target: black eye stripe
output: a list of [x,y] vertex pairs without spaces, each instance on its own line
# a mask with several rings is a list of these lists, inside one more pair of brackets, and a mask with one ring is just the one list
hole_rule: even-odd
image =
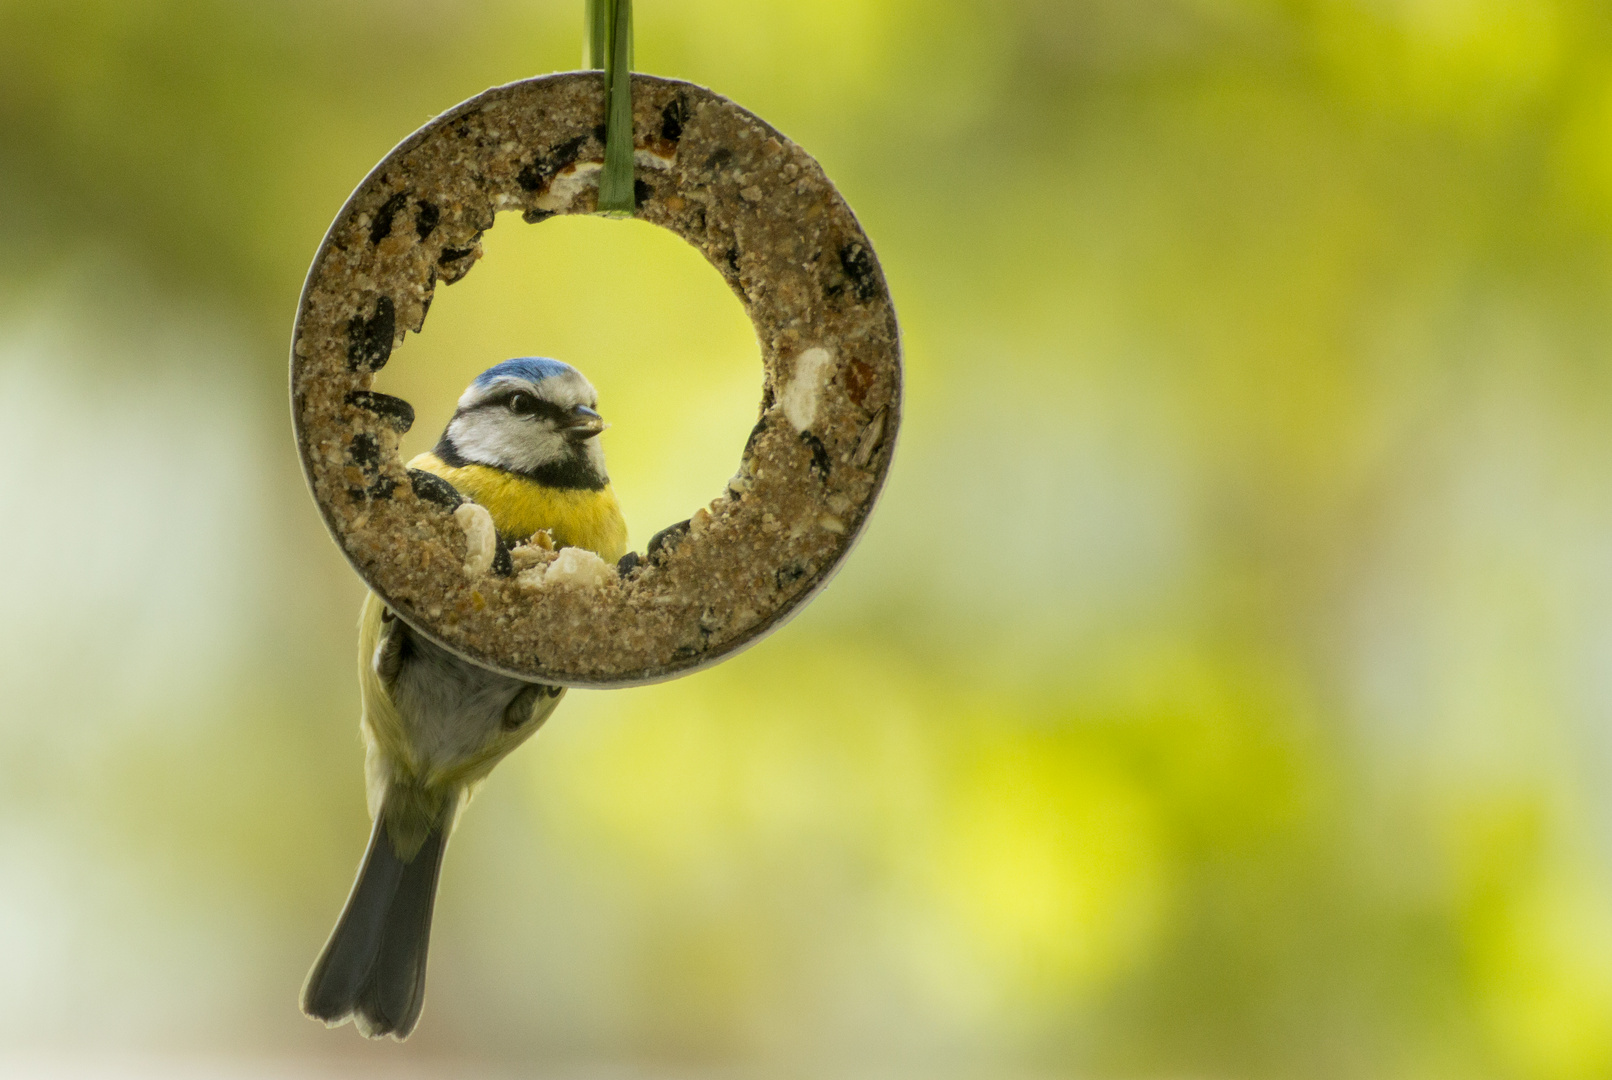
[[510,410],[511,402],[516,396],[524,396],[531,404],[530,411],[519,415],[540,417],[560,422],[567,418],[567,410],[549,401],[537,397],[526,391],[513,391],[479,402],[466,412],[471,412],[489,409],[501,409]]

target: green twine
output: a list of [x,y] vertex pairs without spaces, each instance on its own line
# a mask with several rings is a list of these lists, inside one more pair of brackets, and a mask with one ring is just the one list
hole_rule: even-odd
[[632,49],[632,0],[586,0],[585,66],[593,69],[604,68],[608,113],[604,164],[600,176],[597,212],[610,217],[631,217],[635,210],[631,85]]

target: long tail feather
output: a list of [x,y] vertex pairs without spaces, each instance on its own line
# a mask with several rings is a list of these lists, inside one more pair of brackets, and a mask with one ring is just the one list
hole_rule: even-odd
[[303,991],[302,1006],[304,1013],[333,1027],[353,1018],[360,1032],[371,1038],[391,1035],[402,1040],[413,1030],[422,1009],[432,912],[450,816],[432,828],[412,858],[405,861],[397,854],[383,813],[379,814],[352,892],[331,937],[310,972]]

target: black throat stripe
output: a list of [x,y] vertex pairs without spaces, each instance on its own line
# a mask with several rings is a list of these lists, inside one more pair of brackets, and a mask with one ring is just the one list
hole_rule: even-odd
[[545,463],[531,470],[510,469],[504,466],[468,459],[463,456],[445,430],[433,453],[449,467],[457,468],[476,465],[524,477],[550,488],[573,490],[601,490],[609,483],[608,478],[595,471],[582,446],[574,445],[563,459]]

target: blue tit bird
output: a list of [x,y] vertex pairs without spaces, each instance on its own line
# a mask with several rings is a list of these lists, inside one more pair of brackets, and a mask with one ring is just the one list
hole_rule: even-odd
[[[365,1036],[405,1038],[416,1025],[422,1006],[431,916],[445,843],[474,789],[503,757],[533,734],[555,709],[565,688],[520,681],[467,662],[416,633],[371,592],[361,609],[358,660],[368,799],[374,829],[347,903],[303,990],[302,1010],[332,1027],[351,1019]],[[434,450],[415,457],[408,466],[432,473],[487,509],[502,540],[512,544],[549,529],[556,545],[583,547],[614,563],[624,554],[626,529],[597,437],[604,428],[593,386],[571,366],[547,358],[520,358],[490,367],[467,388]]]

